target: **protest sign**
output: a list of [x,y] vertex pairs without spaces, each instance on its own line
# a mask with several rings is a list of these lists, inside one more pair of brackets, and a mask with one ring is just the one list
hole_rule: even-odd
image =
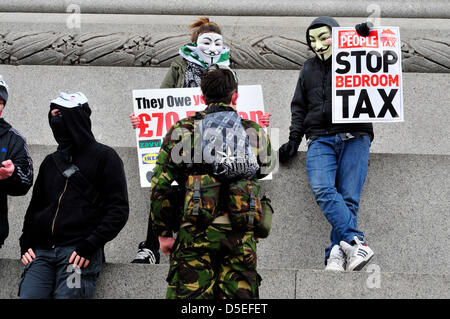
[[333,38],[332,43],[333,47],[332,64],[332,123],[394,122],[403,122],[403,101],[400,35],[398,27],[379,27],[371,29],[369,36],[365,37],[359,35],[354,28],[333,28],[332,34]]
[[[170,127],[179,120],[193,115],[198,111],[203,111],[206,107],[202,98],[202,94],[200,88],[176,88],[172,89],[161,89],[133,90],[133,102],[134,112],[140,119],[140,125],[136,130],[137,147],[140,175],[141,187],[150,187],[152,173],[155,166],[163,139]],[[264,107],[262,89],[260,85],[246,85],[238,87],[239,97],[237,101],[237,112],[244,119],[251,120],[261,125],[260,120],[264,113]]]

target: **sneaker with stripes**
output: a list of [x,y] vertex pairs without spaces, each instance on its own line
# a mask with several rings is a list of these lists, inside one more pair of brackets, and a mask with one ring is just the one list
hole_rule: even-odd
[[150,249],[146,247],[146,242],[144,241],[139,244],[137,255],[131,263],[150,264],[159,264],[160,260],[160,256],[159,251],[153,251]]
[[340,244],[341,247],[347,257],[347,264],[346,271],[358,271],[362,269],[373,257],[374,253],[370,247],[355,236],[353,242],[352,240],[353,245],[348,244],[347,242],[341,241]]

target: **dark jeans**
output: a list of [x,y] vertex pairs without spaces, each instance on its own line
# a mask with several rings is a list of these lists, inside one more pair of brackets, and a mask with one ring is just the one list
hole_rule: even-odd
[[99,249],[90,260],[88,267],[79,269],[74,267],[69,263],[69,259],[74,250],[74,247],[58,247],[49,250],[37,249],[35,251],[36,258],[25,267],[19,287],[19,298],[24,299],[86,299],[94,297],[97,279],[102,267],[102,249]]

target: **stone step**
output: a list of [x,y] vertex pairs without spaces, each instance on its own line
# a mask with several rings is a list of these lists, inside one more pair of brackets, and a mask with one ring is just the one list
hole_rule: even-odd
[[[18,65],[66,65],[167,67],[178,54],[179,48],[189,42],[191,31],[187,26],[197,20],[199,16],[98,14],[83,14],[73,17],[66,14],[48,13],[3,13],[0,23],[0,34],[4,40],[0,45],[0,63]],[[231,67],[235,68],[250,69],[285,69],[296,70],[300,68],[306,59],[314,55],[306,43],[306,30],[315,16],[293,17],[259,17],[215,16],[210,19],[221,26],[225,44],[230,48]],[[401,35],[402,55],[403,72],[450,73],[450,28],[447,19],[390,18],[383,14],[372,21],[378,26],[399,26]],[[359,17],[336,17],[341,26],[353,26],[369,19],[367,14]]]
[[[448,233],[449,226],[450,184],[446,173],[450,168],[450,155],[429,155],[371,154],[369,171],[363,191],[359,213],[359,228],[365,232],[367,242],[375,252],[373,263],[378,264],[383,272],[412,272],[449,274],[450,244]],[[258,246],[259,266],[263,268],[286,268],[323,269],[324,248],[328,245],[330,227],[315,201],[310,190],[305,169],[305,152],[300,153],[290,164],[281,166],[273,175],[273,180],[262,182],[263,190],[271,199],[275,211],[271,235],[266,239],[262,239]],[[125,165],[130,203],[130,216],[127,224],[117,238],[106,245],[107,261],[122,263],[128,263],[134,258],[139,242],[145,240],[149,208],[149,188],[140,188],[135,148],[116,148]],[[31,196],[31,191],[26,197],[10,198],[9,207],[10,235],[0,253],[0,258],[17,258],[20,252],[18,242],[23,223],[23,218]],[[32,145],[30,149],[34,160],[36,174],[44,156],[56,148],[49,146],[38,146]],[[168,263],[167,256],[163,255],[161,263]]]
[[[450,295],[450,276],[441,274],[403,273],[396,273],[382,272],[375,266],[369,265],[360,272],[351,272],[337,273],[306,269],[271,269],[259,267],[258,271],[262,277],[262,282],[260,288],[260,298],[265,299],[403,299],[448,299]],[[96,295],[96,299],[160,299],[165,298],[167,284],[165,280],[168,272],[168,265],[146,265],[105,263],[98,281]],[[23,267],[19,260],[0,259],[0,299],[16,299]]]
[[0,4],[0,12],[33,12],[70,13],[75,12],[109,14],[113,13],[128,14],[147,14],[198,15],[200,7],[203,15],[260,16],[317,16],[321,15],[340,16],[364,16],[370,14],[375,14],[388,17],[421,18],[450,18],[450,11],[445,0],[436,0],[424,2],[419,0],[411,0],[406,4],[399,0],[390,1],[386,0],[379,0],[375,2],[368,0],[363,0],[356,2],[349,0],[336,1],[330,0],[320,0],[313,3],[305,0],[285,0],[277,1],[276,5],[270,0],[249,0],[244,2],[237,0],[231,0],[224,2],[217,0],[209,1],[206,7],[202,1],[194,1],[188,2],[180,0],[173,0],[169,2],[161,0],[154,0],[150,2],[144,2],[137,0],[116,1],[112,3],[106,0],[98,0],[94,2],[88,0],[66,1],[61,0],[57,1],[46,0],[37,1],[17,0],[12,2],[5,2]]
[[[59,92],[81,92],[85,93],[93,110],[92,118],[94,134],[100,142],[116,147],[136,147],[135,133],[131,128],[128,116],[133,111],[132,96],[132,89],[141,89],[158,88],[167,71],[166,68],[85,67],[58,66],[2,66],[1,73],[10,87],[10,95],[3,117],[25,136],[29,144],[44,145],[55,145],[47,120],[50,101],[58,96]],[[447,122],[450,117],[450,108],[444,106],[450,90],[449,74],[405,73],[403,78],[405,123],[374,123],[375,138],[370,151],[377,153],[450,155],[450,140],[442,137],[450,135],[450,127]],[[240,85],[251,85],[260,84],[263,90],[265,111],[271,112],[271,129],[278,129],[279,140],[272,140],[275,150],[288,139],[290,120],[290,103],[294,94],[299,71],[277,70],[248,70],[240,69],[236,71]],[[301,152],[306,150],[304,141],[300,147]]]

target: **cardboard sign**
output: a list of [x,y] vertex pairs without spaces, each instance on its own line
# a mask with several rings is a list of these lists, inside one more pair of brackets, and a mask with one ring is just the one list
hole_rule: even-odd
[[332,69],[332,123],[391,122],[404,122],[403,109],[403,101],[400,35],[398,27],[378,27],[371,29],[368,37],[359,36],[354,28],[333,28],[332,33],[333,40]]
[[[140,125],[136,130],[137,147],[140,175],[141,187],[151,187],[151,178],[163,139],[171,126],[181,119],[194,115],[195,112],[204,110],[206,106],[201,98],[202,94],[200,88],[177,88],[173,89],[163,89],[133,90],[133,102],[134,112],[140,119]],[[251,120],[261,125],[260,120],[264,113],[264,107],[262,89],[261,85],[247,85],[238,87],[239,97],[237,101],[237,112],[244,119]]]

